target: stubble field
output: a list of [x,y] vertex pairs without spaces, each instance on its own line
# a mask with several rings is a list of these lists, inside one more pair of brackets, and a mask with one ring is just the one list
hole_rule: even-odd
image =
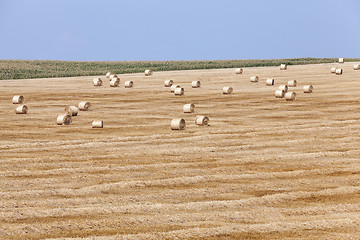
[[[234,69],[198,70],[163,72],[154,72],[153,76],[146,77],[142,74],[120,74],[121,84],[119,88],[110,88],[108,80],[103,76],[104,86],[95,88],[92,84],[93,77],[83,77],[0,81],[0,239],[86,238],[95,239],[291,239],[360,239],[360,72],[352,69],[353,63],[291,66],[285,72],[276,67],[244,68],[243,74],[236,75]],[[91,101],[93,111],[80,112],[69,126],[56,126],[56,118],[68,104],[76,104],[82,101]],[[273,97],[277,86],[293,79],[298,80],[298,87],[292,88],[297,94],[297,101],[290,102]],[[12,95],[22,94],[29,109],[27,115],[16,115],[11,101]],[[185,96],[175,96],[162,83],[168,78],[185,88]],[[185,131],[170,131],[170,120],[179,117],[186,119]],[[210,126],[196,126],[194,121],[196,114],[210,117]],[[193,103],[197,106],[193,114],[184,114],[182,108],[185,103]],[[344,75],[334,75],[329,72],[332,65],[344,68]],[[104,129],[91,129],[91,122],[97,119],[104,121]],[[302,93],[302,85],[314,85],[314,92],[309,94]],[[233,95],[222,95],[222,86],[233,86]],[[123,83],[127,80],[134,80],[133,89],[125,89]],[[265,86],[265,78],[275,78],[275,86]],[[202,88],[191,88],[192,80],[201,80]],[[260,83],[251,83],[249,79],[253,75],[259,75]]]

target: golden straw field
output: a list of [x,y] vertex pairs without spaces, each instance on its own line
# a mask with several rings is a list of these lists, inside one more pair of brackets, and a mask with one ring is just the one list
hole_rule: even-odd
[[[288,66],[288,70],[280,71],[279,66],[244,68],[243,74],[235,74],[235,69],[223,69],[156,72],[146,77],[141,73],[119,75],[121,82],[118,88],[109,88],[109,80],[104,76],[16,80],[1,80],[0,86],[0,239],[63,239],[67,238],[86,239],[360,239],[360,70],[353,70],[353,63],[339,63]],[[70,126],[56,125],[57,115],[63,113],[66,105],[76,105],[81,101],[90,101],[93,111],[80,111]],[[278,86],[297,79],[297,87],[289,88],[297,93],[295,102],[275,98],[274,93]],[[29,109],[28,114],[16,115],[12,96],[22,94]],[[184,96],[175,96],[163,83],[169,78],[186,90]],[[174,118],[185,118],[186,126],[184,131],[171,131],[169,122]],[[197,126],[194,122],[196,115],[204,115],[210,118],[210,126]],[[195,113],[183,113],[183,104],[195,103]],[[92,120],[104,120],[104,128],[91,129]],[[344,68],[343,75],[335,75],[329,72],[332,66]],[[94,87],[91,80],[95,77],[101,77],[105,86]],[[231,86],[235,91],[230,95],[221,94],[223,86]],[[303,93],[302,87],[309,84],[314,86],[313,93]],[[266,78],[275,78],[275,86],[265,86]],[[134,80],[134,88],[124,88],[124,81]],[[201,88],[191,88],[191,81],[201,80]],[[259,76],[259,83],[250,83],[250,76]]]

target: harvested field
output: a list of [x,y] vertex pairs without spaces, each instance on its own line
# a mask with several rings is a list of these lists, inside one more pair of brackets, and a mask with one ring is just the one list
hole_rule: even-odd
[[[0,239],[88,238],[93,239],[291,239],[360,239],[360,72],[352,70],[355,63],[345,63],[340,65],[345,70],[343,75],[330,74],[330,68],[339,64],[325,64],[290,66],[283,72],[278,67],[245,68],[240,76],[233,69],[200,70],[156,72],[150,77],[145,77],[144,73],[120,75],[121,83],[132,79],[135,83],[133,88],[111,88],[107,83],[100,87],[93,87],[92,77],[82,77],[0,81],[0,228]],[[64,112],[64,106],[75,105],[82,101],[90,101],[93,111],[80,111],[69,126],[59,126],[56,122],[57,115]],[[297,79],[297,86],[290,89],[296,92],[296,100],[275,99],[274,93],[280,84],[284,84],[293,79]],[[27,114],[15,115],[12,96],[22,94],[29,109]],[[185,88],[185,96],[176,96],[162,85],[168,78]],[[171,131],[169,122],[174,118],[185,118],[186,126],[184,131]],[[194,120],[196,115],[209,116],[211,126],[196,126]],[[194,114],[183,113],[183,106],[186,102],[197,105]],[[98,119],[104,120],[104,129],[92,129],[91,122]],[[222,86],[233,86],[233,95],[223,95]],[[313,93],[303,93],[302,86],[314,85]],[[265,86],[266,78],[275,78],[275,86]],[[201,80],[201,88],[191,88],[191,81]],[[259,75],[259,83],[253,83],[248,80],[253,75]]]

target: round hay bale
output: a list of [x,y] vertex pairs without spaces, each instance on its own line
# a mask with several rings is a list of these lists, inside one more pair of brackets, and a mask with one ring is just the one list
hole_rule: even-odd
[[303,88],[303,92],[306,93],[312,93],[313,89],[313,86],[311,85],[305,85]]
[[178,87],[177,89],[176,87],[174,91],[175,95],[176,96],[180,96],[184,95],[184,88]]
[[126,89],[127,88],[132,88],[133,86],[133,81],[125,81],[124,85]]
[[192,81],[192,88],[199,88],[201,85],[200,81]]
[[339,68],[337,68],[335,74],[338,75],[342,75],[343,71],[343,69]]
[[93,85],[96,86],[102,86],[103,85],[103,81],[99,78],[94,78],[93,81]]
[[235,72],[237,73],[235,74],[242,74],[243,70],[242,68],[236,68]]
[[228,86],[224,86],[226,87],[223,87],[223,94],[232,94],[233,92],[233,88]]
[[82,101],[84,102],[80,102],[78,106],[79,108],[79,110],[84,111],[91,111],[91,104],[90,102]]
[[111,75],[115,75],[114,74],[113,72],[107,72],[105,76],[107,77],[105,78],[110,78]]
[[297,85],[297,81],[295,80],[289,80],[287,85],[289,86],[287,87],[296,87]]
[[266,85],[269,86],[275,85],[274,84],[274,79],[267,79],[266,81]]
[[281,64],[280,66],[280,70],[287,70],[287,65],[285,64]]
[[354,71],[355,70],[359,70],[360,69],[360,65],[358,64],[357,64],[353,66]]
[[12,102],[14,104],[23,104],[24,102],[24,97],[21,95],[15,95],[14,97],[13,95]]
[[344,58],[339,58],[338,61],[340,63],[344,63]]
[[111,74],[109,77],[110,82],[113,78],[117,78],[119,77],[115,74]]
[[275,97],[278,98],[283,98],[285,94],[285,91],[280,89],[279,89],[275,91]]
[[120,78],[116,77],[118,78],[113,78],[110,82],[110,87],[118,87],[118,86],[120,83]]
[[71,115],[70,115],[66,113],[64,114],[62,114],[58,115],[57,120],[57,124],[60,125],[70,125],[72,123],[72,119]]
[[209,118],[205,116],[197,116],[196,115],[195,120],[196,125],[204,125],[208,126],[209,124]]
[[92,128],[103,128],[103,121],[101,120],[94,120],[92,123]]
[[66,106],[65,108],[65,112],[70,115],[73,116],[77,116],[78,114],[79,108],[75,106]]
[[258,76],[251,76],[250,79],[251,82],[258,82],[259,78]]
[[333,67],[330,69],[331,73],[335,73],[336,71],[336,67]]
[[154,73],[153,72],[152,70],[145,70],[145,76],[150,76]]
[[28,107],[25,105],[21,105],[19,106],[15,109],[15,113],[18,114],[27,114],[28,110]]
[[185,104],[183,107],[183,109],[184,113],[193,113],[195,109],[195,105],[191,103],[189,104]]
[[296,97],[296,93],[294,92],[287,92],[286,94],[285,92],[285,97],[286,101],[294,101]]
[[164,86],[167,87],[171,87],[173,84],[173,80],[165,80],[164,82]]
[[180,88],[180,85],[173,85],[170,87],[170,91],[173,92],[174,92],[176,88]]
[[186,125],[185,122],[185,120],[180,118],[175,118],[177,119],[172,119],[171,122],[171,130],[184,130]]
[[278,89],[282,90],[286,93],[288,90],[288,86],[286,85],[280,85]]

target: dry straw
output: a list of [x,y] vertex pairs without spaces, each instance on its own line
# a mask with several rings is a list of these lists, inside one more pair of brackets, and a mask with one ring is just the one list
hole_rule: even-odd
[[358,64],[357,64],[353,66],[354,71],[355,70],[359,70],[360,69],[360,65]]
[[289,88],[290,87],[296,87],[297,85],[297,81],[295,80],[289,80],[287,84]]
[[200,81],[192,81],[192,88],[199,88],[201,85]]
[[180,85],[173,85],[170,87],[170,91],[173,92],[174,92],[176,88],[180,88]]
[[185,104],[183,107],[183,109],[184,113],[193,113],[195,109],[195,105],[191,103],[189,104]]
[[120,83],[120,78],[116,77],[117,78],[113,78],[110,82],[110,87],[118,87],[118,86]]
[[84,102],[80,102],[78,106],[79,108],[79,110],[84,111],[91,111],[91,104],[90,102],[82,101]]
[[195,120],[196,125],[207,125],[205,126],[209,125],[209,118],[205,116],[197,116],[196,115]]
[[223,94],[232,94],[233,92],[233,88],[228,86],[224,86],[226,87],[223,87]]
[[296,93],[294,92],[287,92],[285,95],[286,102],[287,101],[294,101],[296,97]]
[[330,69],[331,73],[335,73],[336,71],[336,67],[333,67]]
[[94,120],[92,123],[92,128],[103,128],[103,121],[101,120]]
[[267,79],[266,81],[266,85],[269,86],[275,85],[274,84],[274,79]]
[[337,68],[335,73],[337,74],[335,75],[342,75],[343,71],[341,68]]
[[103,85],[103,81],[99,78],[94,78],[93,81],[93,85],[96,86],[102,86]]
[[171,122],[171,130],[181,130],[185,129],[185,120],[180,118],[175,118],[177,119],[172,119]]
[[164,86],[167,87],[171,87],[173,84],[173,80],[165,80],[164,82]]
[[57,120],[57,124],[60,125],[69,125],[73,122],[72,121],[71,115],[70,115],[66,113],[64,114],[62,114],[58,115]]
[[303,92],[306,93],[312,93],[313,89],[313,86],[311,85],[305,85],[303,88]]
[[125,81],[124,85],[126,89],[127,88],[132,88],[133,86],[133,81]]
[[275,91],[275,97],[278,98],[283,98],[285,93],[284,90],[279,89]]
[[184,88],[178,87],[177,89],[176,87],[174,91],[175,95],[176,96],[180,96],[184,95]]
[[251,76],[250,79],[251,82],[258,82],[259,78],[258,76]]
[[21,105],[19,106],[15,109],[15,113],[18,114],[27,114],[28,110],[28,107],[25,105]]
[[145,76],[150,76],[154,73],[153,72],[152,70],[145,70]]
[[288,90],[288,86],[286,85],[279,85],[279,88],[278,89],[282,90],[286,93]]
[[78,114],[79,108],[75,106],[66,106],[65,108],[65,112],[70,115],[73,116],[77,116]]
[[280,66],[280,70],[287,70],[287,65],[285,64],[281,64]]
[[106,75],[107,78],[110,78],[111,75],[113,75],[115,74],[111,72],[107,72]]
[[339,58],[338,61],[340,63],[344,63],[344,58]]
[[13,95],[12,102],[14,104],[23,104],[24,102],[24,97],[21,95],[15,95],[14,97]]
[[235,72],[237,73],[235,74],[242,74],[243,73],[243,69],[241,68],[236,68]]

